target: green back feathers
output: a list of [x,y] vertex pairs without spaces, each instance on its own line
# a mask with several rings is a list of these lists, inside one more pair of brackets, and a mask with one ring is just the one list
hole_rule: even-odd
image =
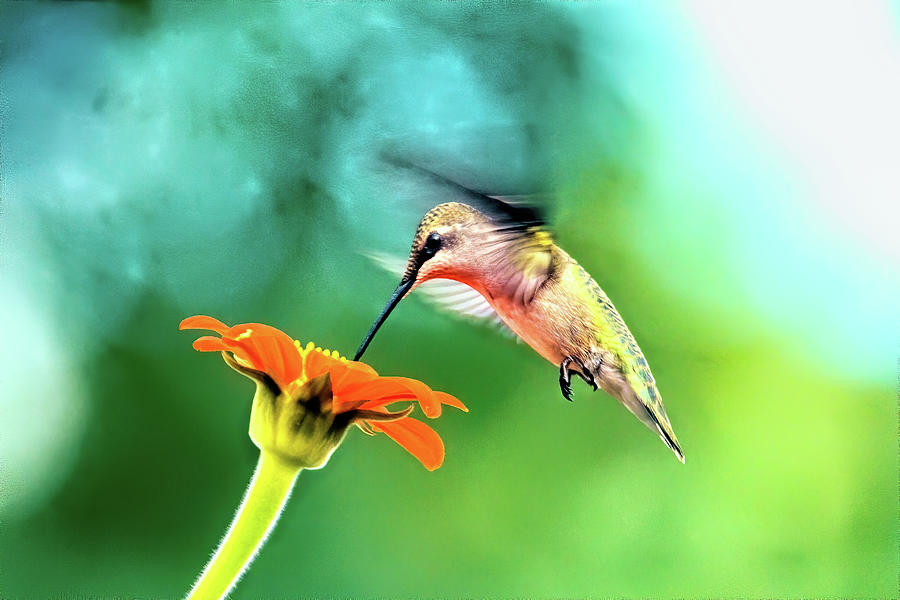
[[634,381],[642,385],[651,385],[655,387],[655,383],[646,361],[637,343],[609,298],[596,282],[582,267],[578,266],[579,275],[583,278],[585,287],[592,300],[598,304],[600,310],[596,319],[596,325],[598,332],[598,342],[607,350],[612,353],[618,362],[617,366],[627,375],[634,374],[639,378]]
[[[585,287],[593,300],[598,304],[600,309],[596,318],[597,336],[600,346],[613,355],[617,367],[623,374],[629,386],[643,407],[645,414],[634,413],[649,426],[656,429],[659,435],[683,463],[684,457],[667,416],[663,403],[647,361],[633,336],[607,295],[587,272],[578,265],[579,275],[584,278]],[[627,399],[622,400],[635,413],[635,408]]]

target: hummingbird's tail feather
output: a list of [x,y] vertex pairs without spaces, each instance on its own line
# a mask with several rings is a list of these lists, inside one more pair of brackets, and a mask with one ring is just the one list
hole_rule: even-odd
[[628,410],[644,423],[648,428],[658,434],[660,438],[675,455],[681,463],[685,464],[685,457],[666,414],[665,410],[655,391],[650,394],[656,400],[648,402],[642,399],[638,393],[627,382],[621,389],[621,395],[616,394]]
[[685,457],[674,434],[671,430],[671,427],[664,427],[655,414],[649,410],[646,411],[653,423],[660,437],[663,441],[676,456],[682,464],[685,464]]

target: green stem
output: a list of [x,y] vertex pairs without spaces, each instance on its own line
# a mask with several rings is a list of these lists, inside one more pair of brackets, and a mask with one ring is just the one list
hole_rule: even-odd
[[187,600],[214,600],[225,598],[255,557],[276,523],[302,468],[262,450],[255,472],[236,515],[224,538],[187,597]]

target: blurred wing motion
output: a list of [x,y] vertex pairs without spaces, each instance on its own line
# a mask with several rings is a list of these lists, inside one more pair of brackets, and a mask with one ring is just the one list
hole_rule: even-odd
[[408,159],[392,155],[383,155],[382,159],[394,167],[407,170],[422,176],[436,184],[450,189],[458,196],[455,198],[444,196],[445,201],[453,200],[467,203],[487,214],[503,229],[508,230],[526,231],[530,228],[541,228],[547,226],[546,210],[553,198],[552,194],[540,193],[532,193],[522,194],[516,193],[501,195],[482,193],[455,180],[450,172],[445,176]]
[[[445,279],[434,279],[422,283],[418,288],[422,292],[426,299],[442,310],[461,317],[487,324],[497,329],[502,334],[518,338],[508,327],[482,295],[468,285],[457,281]],[[384,253],[377,253],[371,252],[366,254],[373,262],[388,272],[398,277],[403,276],[407,263],[406,259]]]

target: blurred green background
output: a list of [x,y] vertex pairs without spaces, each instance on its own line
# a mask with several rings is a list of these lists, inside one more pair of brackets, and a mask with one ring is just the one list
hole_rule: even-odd
[[401,304],[366,355],[380,373],[414,376],[467,402],[470,414],[450,411],[433,423],[448,447],[444,467],[431,474],[389,439],[353,432],[325,469],[304,474],[276,531],[232,597],[896,597],[898,577],[897,378],[897,240],[898,40],[896,15],[888,5],[806,5],[725,7],[716,3],[543,3],[511,6],[476,3],[145,4],[0,4],[0,154],[2,467],[0,595],[4,598],[97,597],[177,598],[186,592],[231,518],[257,459],[246,433],[252,386],[216,358],[192,351],[193,333],[175,329],[185,315],[209,314],[231,323],[261,321],[351,355],[397,281],[367,260],[365,252],[405,254],[419,217],[445,193],[384,164],[385,152],[416,158],[498,191],[551,190],[557,240],[593,274],[617,305],[647,355],[688,460],[684,466],[615,401],[578,383],[574,404],[560,398],[556,370],[526,346],[436,311],[415,296]]

